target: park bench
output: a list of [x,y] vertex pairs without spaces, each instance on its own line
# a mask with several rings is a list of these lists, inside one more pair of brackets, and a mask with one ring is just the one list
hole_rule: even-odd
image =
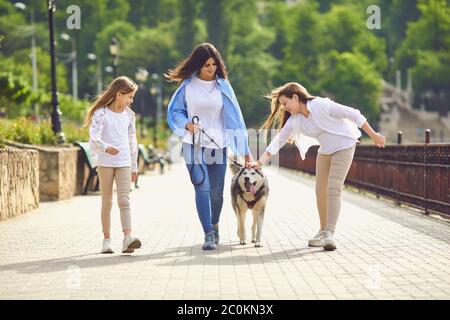
[[163,157],[157,153],[155,149],[150,145],[146,148],[143,144],[139,144],[138,147],[139,152],[139,156],[143,159],[145,167],[151,169],[153,169],[154,164],[159,164],[160,166],[160,173],[163,174],[164,172],[165,161]]
[[[88,187],[96,175],[97,177],[97,172],[94,159],[94,156],[88,142],[82,142],[78,141],[74,143],[74,144],[80,147],[81,150],[85,161],[89,169],[89,175],[85,185],[83,189],[83,195],[87,195]],[[98,191],[99,189],[99,181],[97,178],[97,182],[94,191]]]

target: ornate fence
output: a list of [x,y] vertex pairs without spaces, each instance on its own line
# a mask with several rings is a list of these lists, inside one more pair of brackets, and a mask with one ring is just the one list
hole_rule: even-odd
[[[383,150],[372,145],[361,145],[357,146],[352,166],[346,180],[347,184],[373,192],[377,195],[381,195],[393,199],[399,204],[405,204],[423,209],[425,213],[436,213],[450,217],[450,143],[429,143],[429,130],[427,130],[425,144],[415,144],[401,145],[401,132],[398,136],[398,145],[388,145]],[[318,146],[314,147],[308,151],[305,161],[301,161],[298,151],[294,146],[286,146],[280,152],[280,166],[303,171],[315,175],[315,164]]]

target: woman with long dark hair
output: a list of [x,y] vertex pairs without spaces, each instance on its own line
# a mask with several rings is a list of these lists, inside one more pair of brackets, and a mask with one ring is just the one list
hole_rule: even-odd
[[205,236],[205,240],[202,249],[207,250],[214,250],[219,241],[219,229],[218,225],[223,203],[224,180],[226,169],[227,147],[230,147],[234,155],[245,157],[246,164],[253,161],[248,145],[247,132],[238,101],[230,84],[224,62],[218,50],[211,43],[203,43],[196,47],[190,55],[175,68],[168,71],[166,78],[170,81],[178,82],[179,86],[169,102],[167,117],[168,124],[175,134],[183,139],[183,154],[190,177],[195,190],[195,201],[198,214]]

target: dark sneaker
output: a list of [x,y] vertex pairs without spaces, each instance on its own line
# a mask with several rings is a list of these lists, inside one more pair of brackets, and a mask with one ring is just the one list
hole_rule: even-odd
[[211,231],[205,235],[205,241],[202,247],[203,250],[212,250],[216,249],[214,233],[214,231]]
[[219,238],[220,240],[219,233],[219,226],[220,225],[217,224],[213,225],[213,229],[215,238],[215,243],[216,245],[219,244]]

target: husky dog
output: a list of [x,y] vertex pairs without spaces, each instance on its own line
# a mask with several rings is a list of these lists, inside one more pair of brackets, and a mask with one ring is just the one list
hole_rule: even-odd
[[232,205],[238,221],[238,228],[237,232],[241,245],[246,245],[245,216],[248,209],[252,210],[253,215],[252,234],[252,243],[255,243],[255,247],[262,247],[261,239],[263,223],[266,201],[268,196],[269,190],[267,179],[264,175],[261,170],[249,169],[243,167],[237,170],[237,166],[232,165],[231,170],[234,174],[231,185],[231,191]]

